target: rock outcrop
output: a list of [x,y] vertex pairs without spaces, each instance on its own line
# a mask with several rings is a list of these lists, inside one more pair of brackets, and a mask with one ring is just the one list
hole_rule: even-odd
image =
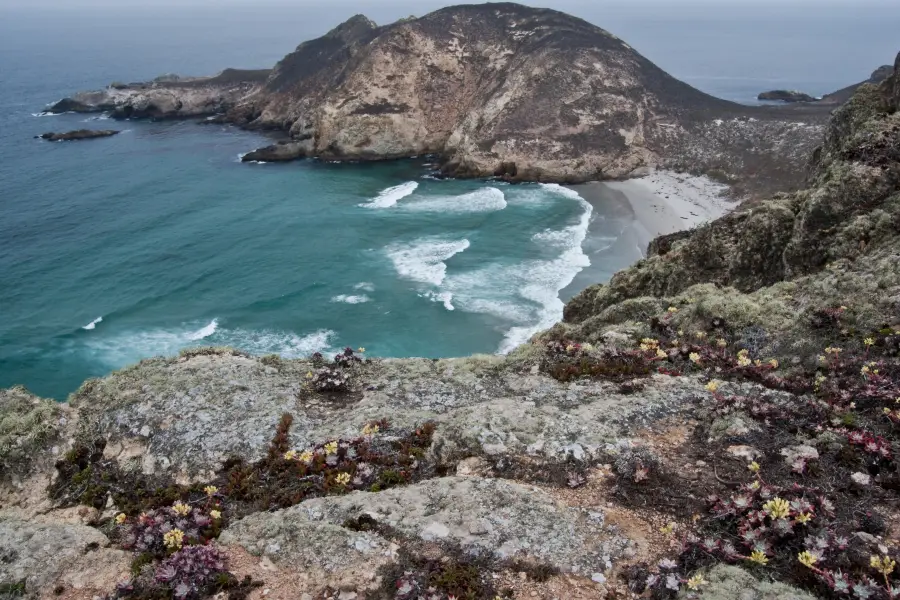
[[839,105],[848,101],[852,96],[862,85],[867,84],[879,85],[890,77],[894,71],[894,67],[890,65],[883,65],[874,71],[868,79],[861,82],[823,96],[820,102],[835,105]]
[[834,112],[822,147],[814,153],[807,189],[744,205],[738,210],[695,231],[661,237],[653,242],[648,258],[615,275],[608,284],[590,287],[574,298],[565,309],[565,323],[557,328],[559,334],[587,341],[599,340],[609,327],[690,302],[673,320],[685,329],[717,315],[736,329],[765,321],[772,352],[793,358],[802,339],[813,340],[823,335],[814,316],[817,310],[844,305],[852,307],[854,328],[878,328],[900,324],[900,253],[900,97],[898,72],[878,86],[863,85],[848,103]]
[[380,27],[362,16],[354,17],[320,38],[306,42],[278,63],[266,79],[241,77],[163,81],[111,88],[66,99],[50,110],[107,110],[117,117],[176,118],[224,112],[226,120],[247,128],[288,132],[296,145],[289,153],[281,149],[277,156],[306,156],[334,160],[390,159],[432,153],[444,156],[444,173],[458,177],[491,176],[499,172],[513,180],[572,182],[623,177],[645,166],[688,164],[699,170],[722,170],[755,182],[759,172],[775,173],[780,186],[796,187],[802,161],[814,146],[828,110],[783,111],[742,106],[711,97],[668,75],[617,37],[591,24],[556,11],[500,3],[452,7]]
[[121,132],[117,130],[93,130],[82,129],[61,133],[48,132],[36,137],[50,141],[70,141],[109,137],[117,134]]
[[264,147],[247,153],[241,156],[242,162],[286,162],[307,156],[302,143],[296,142],[280,142],[280,143]]
[[802,102],[812,102],[817,99],[805,93],[799,91],[781,90],[772,90],[774,91],[763,92],[759,94],[757,100],[778,101],[789,103]]

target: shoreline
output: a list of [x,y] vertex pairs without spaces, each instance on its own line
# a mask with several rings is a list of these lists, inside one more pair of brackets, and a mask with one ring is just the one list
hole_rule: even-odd
[[646,257],[648,245],[656,237],[691,229],[723,216],[738,206],[739,202],[727,199],[728,186],[713,181],[707,177],[659,170],[642,177],[623,181],[598,181],[564,186],[576,192],[595,209],[583,247],[592,264],[579,272],[570,285],[560,291],[560,299],[566,301],[590,285],[606,282],[618,271]]

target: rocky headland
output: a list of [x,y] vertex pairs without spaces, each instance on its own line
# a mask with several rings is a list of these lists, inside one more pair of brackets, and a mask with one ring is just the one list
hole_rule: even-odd
[[[172,358],[154,358],[84,384],[65,404],[42,400],[19,388],[0,391],[0,584],[9,598],[206,598],[332,599],[663,598],[735,599],[894,598],[900,585],[900,464],[900,54],[891,76],[879,85],[865,84],[830,118],[802,190],[751,202],[696,230],[656,238],[646,259],[572,299],[562,322],[508,355],[445,359],[371,360],[349,348],[336,356],[289,360],[223,348],[192,349]],[[356,33],[372,34],[366,23],[356,22]]]
[[70,141],[110,137],[121,132],[117,130],[95,130],[81,129],[62,133],[48,132],[35,137],[51,141]]
[[[229,70],[213,78],[179,79],[168,77],[150,83],[113,85],[102,91],[80,93],[51,107],[50,112],[107,111],[117,118],[181,118],[207,116],[247,128],[287,133],[293,142],[289,152],[279,147],[275,159],[315,157],[331,160],[378,160],[430,154],[441,155],[444,173],[457,177],[502,177],[515,181],[577,182],[624,178],[651,166],[717,174],[737,183],[736,194],[764,194],[800,186],[807,156],[819,141],[829,109],[816,107],[747,107],[711,97],[668,75],[617,37],[589,23],[556,11],[500,3],[458,6],[380,26],[358,15],[321,37],[301,44],[268,72]],[[273,156],[269,148],[258,156]]]

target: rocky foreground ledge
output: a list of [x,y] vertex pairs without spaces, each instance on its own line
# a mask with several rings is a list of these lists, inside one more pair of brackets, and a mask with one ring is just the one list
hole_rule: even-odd
[[443,173],[456,177],[503,177],[513,181],[577,182],[622,178],[648,167],[677,168],[713,174],[740,185],[736,192],[762,194],[800,186],[806,159],[818,142],[829,107],[747,107],[711,97],[670,76],[617,37],[589,23],[559,12],[507,3],[447,7],[424,16],[379,26],[359,14],[318,39],[305,42],[268,71],[228,70],[213,78],[174,79],[170,77],[147,83],[112,85],[104,90],[80,93],[50,106],[50,112],[107,111],[115,118],[211,118],[215,122],[289,135],[291,144],[264,148],[244,157],[248,161],[279,161],[310,157],[328,160],[381,160],[433,154],[443,157]]

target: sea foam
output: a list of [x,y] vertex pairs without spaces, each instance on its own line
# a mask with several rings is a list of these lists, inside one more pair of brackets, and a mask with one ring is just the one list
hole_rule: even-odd
[[470,247],[470,242],[466,239],[451,241],[432,238],[422,238],[409,243],[392,244],[385,249],[387,255],[392,262],[397,272],[402,278],[430,285],[440,286],[446,276],[447,266],[445,261]]
[[368,203],[364,203],[359,205],[368,208],[388,208],[393,206],[401,199],[413,194],[419,184],[413,180],[405,183],[382,190],[376,197],[371,199]]
[[357,304],[369,302],[371,300],[367,295],[363,294],[361,295],[338,295],[331,298],[331,301],[336,303]]
[[452,213],[487,212],[502,210],[508,206],[503,192],[495,187],[487,187],[457,196],[444,196],[426,197],[402,204],[397,207],[406,211]]
[[96,325],[103,321],[103,317],[101,316],[92,321],[88,324],[82,327],[82,329],[87,330],[92,330],[96,328]]
[[463,311],[490,315],[511,323],[498,348],[498,353],[507,353],[526,341],[535,333],[551,326],[561,319],[564,305],[558,293],[571,283],[578,272],[591,264],[581,247],[587,233],[592,213],[592,206],[576,193],[561,186],[544,185],[544,191],[573,200],[577,200],[582,209],[577,222],[560,230],[546,230],[533,235],[532,241],[544,248],[551,247],[560,250],[556,258],[545,260],[529,260],[510,265],[492,264],[472,271],[450,274],[439,290],[452,293],[455,306]]

